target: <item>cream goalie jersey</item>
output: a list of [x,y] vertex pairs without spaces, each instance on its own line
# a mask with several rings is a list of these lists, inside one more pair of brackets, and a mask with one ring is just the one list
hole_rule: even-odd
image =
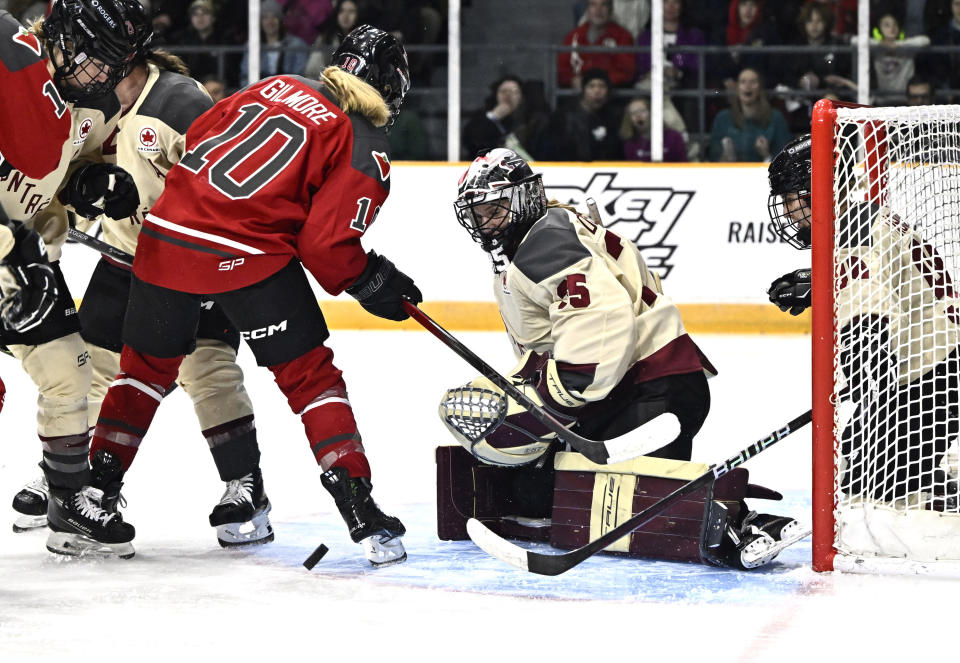
[[660,291],[659,282],[646,265],[636,246],[586,218],[560,207],[552,207],[529,230],[506,269],[495,274],[494,290],[499,309],[518,356],[528,350],[551,354],[562,374],[579,374],[583,399],[589,402],[603,399],[624,377],[636,382],[704,370],[710,375],[716,372],[687,334],[675,303]]
[[140,197],[140,207],[134,215],[126,219],[117,220],[101,217],[104,241],[130,254],[134,254],[144,217],[162,193],[167,173],[180,159],[184,151],[185,135],[192,122],[212,106],[213,102],[200,84],[187,76],[161,69],[148,62],[148,76],[143,89],[137,100],[120,118],[116,133],[104,147],[104,154],[115,155],[116,163],[132,175]]

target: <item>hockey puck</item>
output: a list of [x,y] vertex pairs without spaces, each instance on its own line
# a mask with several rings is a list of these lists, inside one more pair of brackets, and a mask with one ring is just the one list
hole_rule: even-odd
[[317,563],[321,560],[328,551],[328,548],[322,542],[303,563],[303,566],[309,570],[312,570]]

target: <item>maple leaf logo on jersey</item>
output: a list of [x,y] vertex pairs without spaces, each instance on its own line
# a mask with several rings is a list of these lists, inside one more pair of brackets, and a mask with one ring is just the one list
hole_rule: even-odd
[[38,57],[42,55],[39,39],[32,33],[21,27],[18,28],[18,33],[12,37],[13,41],[25,46],[35,53]]
[[389,176],[391,165],[387,154],[383,152],[372,151],[372,155],[377,165],[380,175],[382,181],[386,181]]
[[93,126],[93,121],[89,118],[85,118],[78,127],[76,144],[84,142],[88,136]]
[[156,131],[150,127],[145,127],[140,131],[139,138],[141,144],[146,147],[152,147],[156,145],[158,137]]

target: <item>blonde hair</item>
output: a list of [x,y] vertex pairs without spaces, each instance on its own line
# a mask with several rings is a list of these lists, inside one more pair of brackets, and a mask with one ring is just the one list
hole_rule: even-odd
[[580,213],[574,206],[567,203],[562,203],[555,199],[550,199],[547,204],[547,208],[558,208],[563,209],[572,213],[580,215]]
[[375,127],[383,127],[390,118],[390,110],[378,91],[369,84],[361,79],[344,71],[336,66],[328,66],[321,75],[322,82],[336,97],[342,110],[346,113],[358,112],[369,120]]

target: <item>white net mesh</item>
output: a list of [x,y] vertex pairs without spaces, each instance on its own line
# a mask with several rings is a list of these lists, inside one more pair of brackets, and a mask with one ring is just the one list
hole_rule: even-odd
[[960,308],[960,106],[837,109],[834,186],[835,217],[833,275],[834,316],[835,490],[835,548],[840,553],[928,561],[960,558],[960,515],[956,438],[958,432]]

